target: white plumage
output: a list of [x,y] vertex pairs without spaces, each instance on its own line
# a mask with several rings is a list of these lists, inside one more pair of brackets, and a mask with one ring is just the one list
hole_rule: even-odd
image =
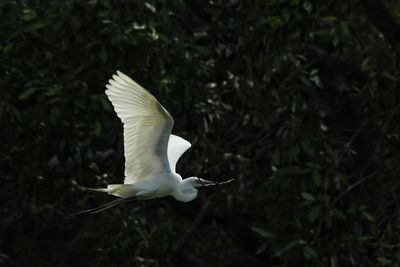
[[105,188],[85,188],[90,191],[105,192],[122,198],[100,207],[78,213],[95,213],[111,207],[129,198],[142,199],[147,199],[163,197],[169,195],[180,201],[190,201],[197,197],[197,187],[220,184],[230,182],[231,180],[220,183],[213,182],[196,177],[190,177],[183,180],[181,176],[176,173],[176,164],[183,153],[192,146],[184,139],[171,133],[174,122],[168,111],[157,101],[155,97],[133,80],[118,70],[116,75],[113,75],[106,87],[106,93],[123,125],[124,133],[125,173],[124,184],[112,184]]
[[131,184],[138,180],[145,179],[157,174],[170,172],[169,162],[167,156],[168,141],[170,136],[174,121],[170,115],[151,94],[126,75],[118,71],[108,83],[106,93],[109,99],[112,103],[117,114],[123,123],[124,131],[125,172],[124,184]]
[[170,168],[173,173],[176,173],[176,165],[179,159],[186,150],[188,150],[191,146],[191,144],[187,141],[181,137],[171,134],[169,140],[167,153],[169,162]]

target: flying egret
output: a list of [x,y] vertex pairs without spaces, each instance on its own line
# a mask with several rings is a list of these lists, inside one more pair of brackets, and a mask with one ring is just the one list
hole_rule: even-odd
[[94,213],[104,210],[129,199],[148,199],[159,198],[170,195],[179,201],[188,202],[196,198],[199,187],[230,183],[233,179],[222,182],[215,182],[195,177],[182,178],[176,171],[176,165],[181,155],[192,146],[188,141],[176,135],[171,134],[174,122],[170,114],[157,100],[154,96],[129,77],[118,70],[117,74],[112,76],[105,92],[112,104],[117,115],[123,123],[124,135],[125,175],[124,184],[111,184],[104,188],[85,188],[90,191],[104,192],[120,198],[97,208],[85,211],[82,213]]

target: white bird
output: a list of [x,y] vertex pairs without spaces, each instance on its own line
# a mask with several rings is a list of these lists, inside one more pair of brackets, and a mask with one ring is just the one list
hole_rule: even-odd
[[176,165],[181,155],[192,146],[188,141],[176,135],[171,134],[174,122],[168,111],[159,103],[155,97],[133,80],[118,70],[117,75],[113,75],[106,87],[106,93],[123,125],[124,133],[125,175],[124,184],[111,184],[104,188],[85,188],[90,191],[104,192],[121,198],[96,208],[78,213],[94,213],[104,210],[129,199],[147,199],[160,198],[169,195],[182,202],[189,202],[197,197],[199,187],[229,183],[234,179],[219,183],[195,177],[182,178],[176,171]]

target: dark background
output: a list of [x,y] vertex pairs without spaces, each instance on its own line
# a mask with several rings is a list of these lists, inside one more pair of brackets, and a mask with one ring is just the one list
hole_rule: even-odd
[[[400,107],[399,68],[400,42],[400,3],[395,0],[334,1],[300,0],[239,1],[164,0],[150,1],[74,0],[60,1],[4,1],[0,2],[0,234],[0,266],[376,266],[399,266],[400,258]],[[201,190],[197,199],[189,203],[180,203],[170,198],[130,203],[96,215],[65,221],[65,215],[106,203],[114,198],[103,194],[82,192],[77,185],[96,187],[123,181],[122,125],[104,94],[105,85],[117,69],[126,73],[154,94],[175,119],[174,132],[190,141],[193,146],[178,163],[178,171],[185,177],[194,175],[220,181],[233,177],[238,179],[229,185]]]

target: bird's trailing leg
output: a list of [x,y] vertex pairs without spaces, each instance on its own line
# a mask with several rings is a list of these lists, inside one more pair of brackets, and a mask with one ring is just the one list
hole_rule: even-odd
[[134,199],[134,197],[122,197],[124,198],[119,198],[100,206],[92,209],[89,209],[75,213],[72,214],[67,216],[66,219],[71,219],[86,215],[90,214],[94,214],[99,213],[106,210],[116,206],[127,202]]

